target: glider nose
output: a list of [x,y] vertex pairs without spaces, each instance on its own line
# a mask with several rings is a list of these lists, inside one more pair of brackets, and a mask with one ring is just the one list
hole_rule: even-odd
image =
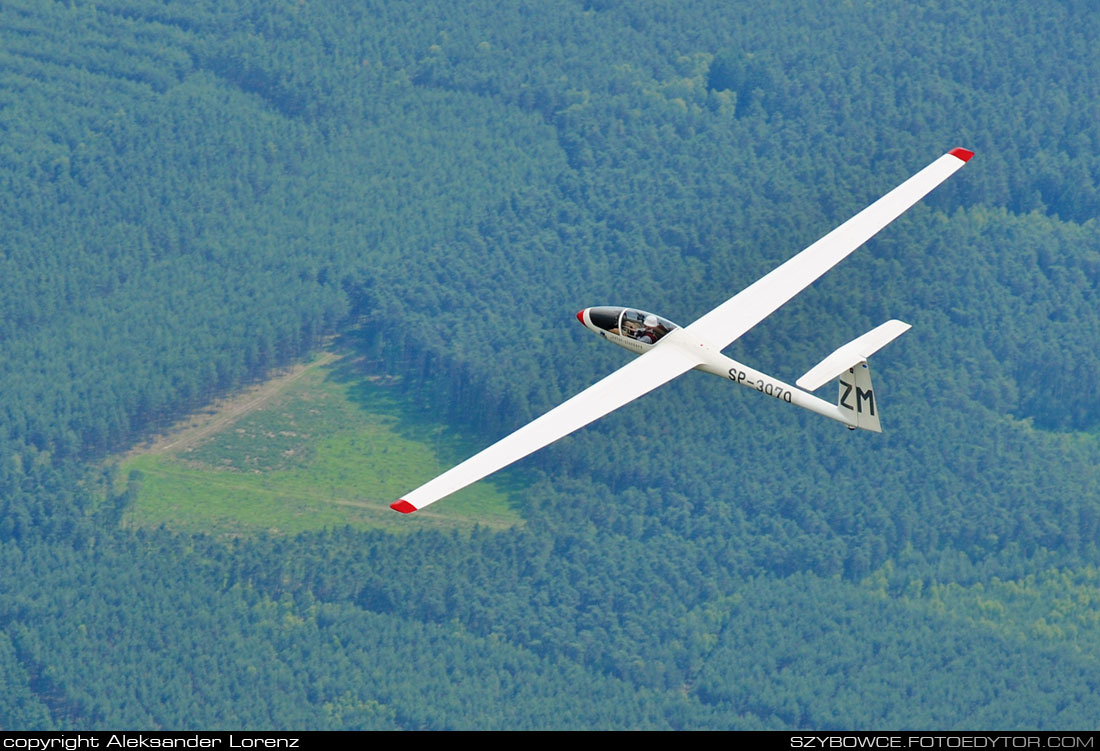
[[584,315],[587,309],[583,309],[578,312],[576,317],[581,324],[585,325]]

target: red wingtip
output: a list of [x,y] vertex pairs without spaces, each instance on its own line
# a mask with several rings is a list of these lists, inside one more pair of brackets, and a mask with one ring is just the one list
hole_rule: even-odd
[[396,511],[406,514],[411,513],[418,509],[407,501],[402,499],[390,505],[390,508]]
[[583,326],[584,324],[584,310],[582,310],[578,312],[576,317],[580,321]]
[[949,153],[964,162],[968,162],[974,154],[974,152],[960,147],[952,149]]

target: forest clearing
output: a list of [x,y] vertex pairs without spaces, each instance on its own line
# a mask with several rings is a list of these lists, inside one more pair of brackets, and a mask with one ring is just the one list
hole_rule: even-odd
[[469,528],[475,524],[501,529],[522,522],[498,484],[484,483],[458,496],[455,504],[424,515],[423,523],[407,524],[394,519],[387,506],[404,486],[437,470],[464,441],[448,433],[443,425],[427,421],[401,393],[394,378],[362,372],[360,360],[344,360],[333,351],[323,351],[311,360],[220,400],[183,420],[139,449],[128,452],[119,463],[119,479],[140,483],[126,522],[135,526],[165,526],[175,529],[216,534],[244,534],[261,529],[276,535],[346,525],[359,529],[378,528],[401,532],[427,528]]

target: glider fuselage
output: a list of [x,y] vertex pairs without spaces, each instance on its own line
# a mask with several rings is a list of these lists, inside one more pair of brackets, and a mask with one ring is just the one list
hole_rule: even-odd
[[668,320],[641,310],[623,307],[601,306],[583,309],[576,316],[585,327],[611,342],[636,354],[643,354],[658,346],[680,348],[699,361],[694,369],[723,378],[784,402],[794,404],[852,427],[853,423],[848,414],[837,406],[723,355],[717,348]]
[[[867,359],[912,326],[892,319],[835,350],[797,380],[798,389],[723,356],[721,352],[848,256],[958,170],[974,155],[967,149],[955,148],[937,159],[830,232],[686,327],[637,309],[617,307],[592,307],[578,312],[578,319],[589,329],[637,355],[635,359],[476,454],[410,492],[390,506],[397,511],[409,514],[484,478],[625,405],[693,369],[711,373],[858,429],[881,433],[878,403],[873,390]],[[809,394],[836,377],[840,392],[835,406]]]

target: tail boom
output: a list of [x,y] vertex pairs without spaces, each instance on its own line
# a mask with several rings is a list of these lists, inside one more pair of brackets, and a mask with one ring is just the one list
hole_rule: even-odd
[[784,402],[798,406],[844,424],[851,428],[859,427],[855,419],[850,416],[850,411],[842,409],[838,404],[832,404],[807,392],[774,378],[721,354],[711,353],[707,361],[697,366],[697,370],[721,377]]

